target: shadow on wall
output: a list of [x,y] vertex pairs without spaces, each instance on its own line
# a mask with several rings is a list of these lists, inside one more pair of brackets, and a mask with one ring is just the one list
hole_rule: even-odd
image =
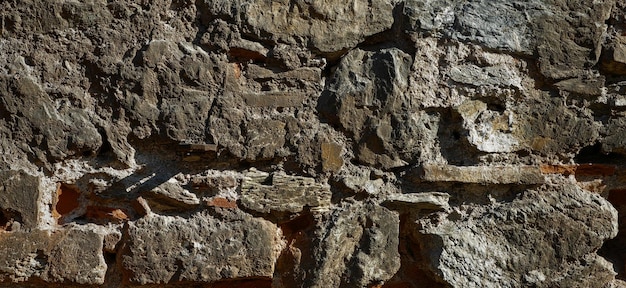
[[[54,203],[53,215],[57,218],[60,225],[72,222],[106,224],[111,222],[116,223],[139,218],[148,213],[154,206],[148,206],[146,199],[156,206],[160,213],[189,213],[200,205],[195,193],[208,193],[207,189],[196,189],[193,194],[187,191],[197,187],[183,187],[171,179],[180,173],[193,175],[210,169],[212,165],[217,165],[215,149],[206,149],[207,144],[192,145],[186,144],[175,144],[177,149],[149,150],[146,154],[137,155],[137,161],[144,166],[121,180],[116,180],[104,173],[86,174],[77,180],[75,184],[58,183],[56,199]],[[162,185],[169,185],[169,182],[174,182],[174,189],[162,189],[173,195],[159,195],[153,191]]]
[[441,155],[447,160],[449,164],[463,166],[467,166],[476,165],[480,163],[479,157],[485,154],[477,149],[475,146],[468,141],[469,133],[463,126],[462,128],[463,118],[456,110],[449,108],[439,109],[428,112],[438,116],[440,120],[437,135],[439,142]]
[[593,186],[600,186],[598,191],[606,191],[605,196],[618,212],[618,235],[613,239],[606,241],[598,253],[613,264],[614,270],[619,274],[615,277],[626,281],[626,155],[614,152],[608,153],[603,153],[601,143],[582,148],[574,160],[578,164],[573,171],[567,171],[565,173],[574,174],[578,183],[600,183]]

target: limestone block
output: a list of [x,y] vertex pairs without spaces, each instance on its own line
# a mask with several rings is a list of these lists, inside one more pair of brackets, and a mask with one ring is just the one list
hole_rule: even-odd
[[429,164],[424,164],[417,172],[421,180],[433,182],[453,182],[470,183],[493,184],[543,184],[544,178],[539,168],[534,166],[460,166]]
[[0,264],[0,277],[3,281],[20,282],[28,280],[41,279],[48,282],[84,284],[102,284],[107,270],[103,255],[103,235],[89,230],[75,227],[54,232],[35,230],[31,232],[13,232],[0,235],[0,256],[3,260]]
[[496,204],[481,207],[476,210],[467,210],[461,209],[454,213],[455,222],[443,217],[440,222],[424,219],[419,222],[424,243],[428,243],[428,253],[437,252],[426,256],[430,261],[431,268],[453,287],[522,287],[532,284],[539,287],[574,286],[588,287],[595,286],[602,287],[613,280],[614,274],[612,265],[596,254],[604,241],[615,236],[617,232],[616,220],[617,212],[608,201],[596,194],[583,190],[567,179],[532,190],[528,190],[509,203]]
[[[398,251],[399,220],[396,214],[383,207],[370,203],[355,203],[343,205],[330,212],[328,221],[322,228],[325,232],[320,234],[320,238],[315,240],[318,246],[313,252],[316,258],[316,266],[311,270],[310,287],[330,287],[351,286],[364,287],[381,284],[392,277],[400,267],[400,259]],[[360,243],[367,243],[364,248]]]
[[39,219],[43,211],[40,210],[42,198],[39,178],[28,174],[23,171],[0,171],[0,213],[5,223],[0,223],[0,226],[5,226],[3,229],[11,230],[19,226],[26,229],[35,229],[38,225]]
[[237,210],[230,210],[231,214],[222,219],[211,216],[205,212],[193,215],[187,219],[179,217],[163,216],[152,214],[130,224],[125,248],[121,259],[123,267],[128,271],[127,280],[132,283],[143,284],[175,283],[180,281],[211,282],[228,279],[239,279],[255,277],[271,277],[281,244],[279,233],[276,226],[267,221],[252,217]]
[[326,184],[316,183],[315,178],[310,178],[298,176],[292,176],[278,172],[270,174],[258,171],[252,171],[247,174],[242,183],[241,192],[241,204],[247,208],[261,213],[280,212],[297,213],[303,211],[306,207],[313,208],[327,208],[330,204],[331,196],[330,187]]

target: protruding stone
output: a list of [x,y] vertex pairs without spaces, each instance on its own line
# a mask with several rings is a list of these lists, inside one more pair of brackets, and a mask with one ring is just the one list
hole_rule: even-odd
[[418,170],[419,178],[424,181],[435,182],[454,182],[469,183],[492,184],[543,184],[544,178],[540,171],[539,167],[529,166],[458,166],[429,164],[425,164]]
[[430,260],[430,268],[452,287],[524,287],[530,283],[542,287],[604,287],[614,279],[613,267],[609,262],[596,254],[605,241],[617,235],[617,212],[609,202],[598,195],[581,189],[575,183],[560,179],[557,182],[524,192],[511,202],[486,206],[462,208],[436,221],[426,218],[419,220],[414,232],[427,244],[423,256]]
[[122,252],[121,263],[128,273],[126,281],[137,284],[172,284],[177,282],[188,283],[187,281],[204,282],[211,282],[228,279],[232,280],[245,278],[272,277],[276,260],[281,246],[280,235],[276,226],[267,221],[252,217],[238,210],[229,210],[229,214],[216,218],[205,213],[196,214],[188,218],[154,215],[145,217],[129,224],[125,248]]
[[387,207],[393,210],[400,210],[404,212],[408,212],[424,210],[434,211],[439,210],[450,211],[449,201],[450,195],[446,193],[438,192],[426,192],[424,193],[394,194],[389,195],[383,203]]
[[321,143],[321,152],[322,170],[332,172],[337,172],[343,166],[344,162],[341,156],[342,148],[343,148],[339,143],[325,141]]
[[245,207],[252,210],[263,213],[278,212],[297,213],[302,211],[306,207],[326,207],[330,206],[331,194],[329,186],[325,184],[316,183],[315,179],[306,177],[296,176],[292,176],[279,172],[271,174],[258,171],[250,171],[242,182],[240,203]]
[[17,222],[21,228],[32,229],[37,227],[41,213],[39,204],[42,200],[39,178],[28,174],[23,171],[0,171],[0,216],[8,223],[0,223],[0,227],[6,225],[8,230],[14,225],[7,225]]
[[156,210],[165,211],[179,209],[188,209],[196,206],[200,204],[200,201],[196,195],[183,188],[174,178],[173,178],[149,191],[142,192],[142,196],[150,205],[151,209]]
[[612,43],[610,49],[604,58],[602,64],[602,68],[606,71],[615,74],[622,75],[626,75],[626,35],[621,36],[617,36]]

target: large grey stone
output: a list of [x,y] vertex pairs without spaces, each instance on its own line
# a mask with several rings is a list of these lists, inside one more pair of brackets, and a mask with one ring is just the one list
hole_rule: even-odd
[[226,217],[218,218],[203,212],[193,215],[187,219],[175,216],[163,216],[152,214],[129,224],[128,235],[121,259],[124,269],[128,271],[127,280],[137,284],[175,283],[179,281],[213,282],[225,279],[238,279],[254,277],[271,277],[281,244],[280,234],[276,226],[265,220],[254,218],[239,211],[230,211]]
[[350,52],[343,58],[330,80],[318,106],[321,113],[331,121],[346,130],[356,143],[354,149],[358,160],[362,163],[387,169],[406,165],[416,160],[420,153],[418,146],[421,140],[433,131],[424,122],[431,121],[424,115],[414,109],[420,106],[407,95],[408,75],[412,60],[405,52],[395,48],[391,48],[373,52],[357,49]]
[[598,195],[582,189],[568,180],[559,180],[535,190],[528,190],[509,203],[497,203],[487,206],[462,208],[435,221],[427,219],[419,221],[422,243],[428,243],[427,255],[432,269],[453,287],[525,287],[532,285],[539,287],[573,286],[580,287],[602,287],[611,281],[615,274],[610,264],[595,253],[606,240],[617,235],[617,212],[610,203]]
[[[11,229],[19,227],[27,229],[33,229],[37,227],[43,211],[40,211],[40,203],[42,200],[42,194],[40,186],[40,181],[39,177],[32,176],[22,171],[0,171],[0,212],[5,220],[11,223],[2,223],[1,225],[6,225],[5,229]],[[15,225],[16,222],[20,224]]]
[[384,283],[393,276],[400,266],[398,247],[399,220],[397,215],[383,207],[370,203],[343,204],[333,210],[328,216],[327,222],[322,227],[313,252],[316,258],[316,265],[310,273],[310,287],[365,287]]
[[299,37],[305,38],[311,48],[323,52],[335,52],[354,47],[368,36],[390,29],[394,21],[392,11],[395,5],[395,1],[384,0],[368,1],[359,0],[351,3],[340,1],[311,2],[301,1],[290,3],[286,1],[271,2],[251,0],[241,0],[237,1],[203,1],[206,8],[200,11],[213,16],[229,17],[233,22],[248,25],[251,33],[260,40],[279,40],[289,43],[296,43]]
[[73,284],[103,284],[107,268],[103,255],[103,235],[90,230],[76,227],[53,232],[36,230],[29,233],[20,231],[0,234],[0,259],[4,259],[0,263],[0,279],[4,282],[20,282],[39,279],[46,281]]

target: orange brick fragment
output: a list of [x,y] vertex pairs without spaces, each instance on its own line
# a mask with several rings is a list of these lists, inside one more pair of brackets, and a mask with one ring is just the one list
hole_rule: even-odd
[[207,201],[207,205],[210,206],[216,207],[234,209],[232,208],[237,208],[237,204],[236,201],[233,201],[225,198],[217,197]]
[[616,169],[614,165],[598,164],[585,164],[579,165],[576,169],[576,175],[581,176],[610,176],[615,174]]
[[575,174],[576,169],[576,165],[540,165],[540,169],[543,174],[557,174],[570,175]]
[[87,206],[87,211],[85,215],[88,218],[94,220],[94,222],[100,221],[109,222],[120,222],[124,221],[129,220],[128,214],[124,211],[122,209],[109,207],[91,206]]

